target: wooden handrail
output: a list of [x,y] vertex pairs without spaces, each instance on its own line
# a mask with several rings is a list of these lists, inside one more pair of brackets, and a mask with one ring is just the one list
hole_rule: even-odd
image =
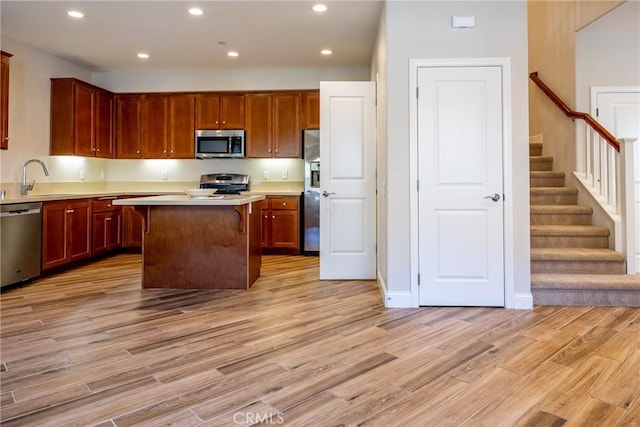
[[614,136],[591,116],[587,113],[577,112],[572,110],[547,86],[538,76],[538,72],[532,72],[529,77],[566,116],[572,119],[582,119],[618,152],[620,152],[620,144]]

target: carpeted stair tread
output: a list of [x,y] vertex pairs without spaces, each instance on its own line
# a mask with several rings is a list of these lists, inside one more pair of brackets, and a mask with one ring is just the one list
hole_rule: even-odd
[[563,178],[567,176],[564,172],[552,171],[530,171],[530,177],[546,177]]
[[626,259],[624,255],[608,248],[531,248],[531,261],[544,261],[548,260],[559,261],[578,261],[582,262],[589,261],[596,262],[600,261],[609,262],[624,262]]
[[547,213],[552,214],[592,214],[593,210],[589,206],[575,205],[530,205],[530,213],[535,214]]
[[635,290],[640,292],[640,274],[616,275],[573,274],[531,274],[531,283],[532,289],[577,289],[581,290],[600,289],[619,290],[623,291],[628,290]]
[[531,225],[530,228],[531,232],[531,236],[586,236],[584,235],[593,236],[609,236],[610,232],[607,228],[587,225]]
[[554,195],[558,194],[565,195],[574,195],[578,194],[577,188],[567,187],[530,187],[530,195]]

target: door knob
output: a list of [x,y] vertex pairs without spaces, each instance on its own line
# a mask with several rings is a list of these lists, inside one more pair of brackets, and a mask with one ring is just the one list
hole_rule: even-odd
[[498,193],[494,193],[494,194],[483,197],[486,199],[490,199],[494,201],[495,202],[499,201],[501,198],[500,194]]
[[333,195],[336,193],[334,192],[327,192],[326,190],[324,191],[323,191],[322,195],[325,197],[327,197],[331,195]]

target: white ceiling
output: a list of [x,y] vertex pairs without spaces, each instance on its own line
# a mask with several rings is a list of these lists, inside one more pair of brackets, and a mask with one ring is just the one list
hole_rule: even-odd
[[[242,68],[284,68],[369,67],[383,2],[377,0],[347,1],[323,1],[330,9],[319,15],[310,8],[319,1],[294,0],[284,1],[222,1],[206,0],[158,1],[16,1],[0,0],[1,36],[33,46],[94,71],[126,71],[187,69],[192,70]],[[65,13],[71,9],[81,10],[86,17],[79,20],[68,17]],[[195,6],[202,8],[206,13],[200,17],[189,16],[187,9]],[[227,50],[236,50],[241,54],[238,58],[231,58],[226,55]],[[143,51],[152,55],[146,60],[137,59],[136,54]],[[320,54],[320,49],[332,49],[335,53],[328,57]]]

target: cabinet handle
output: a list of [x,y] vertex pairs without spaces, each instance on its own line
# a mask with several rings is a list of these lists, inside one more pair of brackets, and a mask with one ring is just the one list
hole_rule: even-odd
[[67,209],[66,212],[68,214],[70,214],[74,212],[74,210],[72,209]]
[[108,221],[111,221],[112,219],[113,218],[109,217],[104,220]]

